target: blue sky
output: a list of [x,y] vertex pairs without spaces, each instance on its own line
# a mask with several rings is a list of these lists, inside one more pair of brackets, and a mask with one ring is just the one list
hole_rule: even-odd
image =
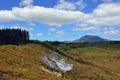
[[107,39],[116,40],[120,40],[120,1],[118,0],[8,0],[0,0],[0,29],[5,28],[21,28],[29,31],[31,40],[32,39],[44,40],[48,40],[55,41],[53,40],[65,41],[69,41],[77,39],[85,35],[96,35]]

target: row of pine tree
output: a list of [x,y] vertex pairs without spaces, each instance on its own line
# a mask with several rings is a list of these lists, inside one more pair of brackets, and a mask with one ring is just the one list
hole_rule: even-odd
[[26,44],[29,40],[29,32],[25,30],[19,29],[0,29],[0,42],[1,46],[3,44],[12,44],[19,45]]

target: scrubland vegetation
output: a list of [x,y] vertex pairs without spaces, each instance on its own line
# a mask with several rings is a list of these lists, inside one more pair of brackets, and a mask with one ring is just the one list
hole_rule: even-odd
[[[55,42],[49,43],[51,42],[46,43],[49,47],[51,44],[52,48],[51,46],[50,48],[62,55],[70,59],[73,63],[75,62],[73,71],[68,74],[66,74],[68,77],[71,77],[72,80],[103,80],[119,80],[120,78],[120,73],[119,69],[120,65],[120,45],[119,41],[113,41],[109,42],[95,43],[61,43]],[[72,76],[69,76],[67,75],[71,75]]]
[[[115,44],[111,46],[107,47],[109,46],[100,47],[102,46],[95,46],[89,47],[91,46],[86,47],[70,48],[67,49],[66,47],[70,47],[66,45],[68,44],[60,44],[53,50],[49,48],[47,48],[39,44],[28,44],[19,46],[11,45],[1,45],[0,48],[0,71],[1,79],[4,78],[3,80],[120,80],[120,68],[119,70],[120,64],[120,51],[119,44]],[[64,78],[59,77],[54,74],[49,73],[41,69],[44,67],[47,69],[48,69],[41,61],[41,57],[45,56],[46,55],[50,53],[53,53],[58,54],[62,56],[66,59],[66,61],[73,64],[74,66],[73,70],[66,72]],[[57,46],[55,45],[51,46],[53,47]],[[61,48],[60,48],[61,46],[66,46]],[[54,51],[57,49],[57,52]],[[62,54],[59,53],[62,52]],[[50,48],[50,45],[49,46]],[[118,48],[115,48],[116,47]]]
[[42,70],[42,66],[43,68],[44,66],[41,61],[41,57],[47,55],[45,54],[53,53],[52,51],[40,45],[29,44],[27,45],[22,46],[6,45],[0,46],[0,75],[3,75],[1,76],[8,79],[6,80],[66,80],[63,78],[57,77],[56,75],[48,73]]

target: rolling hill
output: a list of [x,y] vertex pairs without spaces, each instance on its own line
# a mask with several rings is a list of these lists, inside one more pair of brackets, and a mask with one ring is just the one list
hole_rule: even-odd
[[[80,48],[70,49],[66,51],[66,50],[64,51],[58,47],[57,46],[55,47],[59,49],[58,50],[63,52],[65,54],[61,54],[53,51],[39,44],[29,44],[25,45],[18,46],[12,45],[4,45],[0,46],[0,80],[120,80],[120,73],[119,66],[120,60],[120,49],[108,48],[91,47]],[[45,65],[43,63],[41,60],[42,57],[52,53],[57,54],[61,56],[69,63],[73,64],[73,69],[70,71],[65,73],[64,77],[60,77],[56,72],[52,71]],[[65,46],[61,48],[66,48]],[[119,46],[118,44],[117,46]]]
[[18,46],[10,45],[6,45],[0,46],[0,73],[1,75],[0,80],[5,80],[1,78],[5,78],[7,80],[66,80],[66,79],[59,77],[58,77],[54,74],[49,73],[50,71],[45,68],[45,64],[44,66],[41,61],[41,57],[51,53],[52,53],[54,52],[40,45],[28,44],[29,45]]

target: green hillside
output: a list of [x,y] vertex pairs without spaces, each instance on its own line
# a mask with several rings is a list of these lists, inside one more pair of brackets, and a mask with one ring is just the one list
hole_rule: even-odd
[[[95,47],[88,47],[69,49],[66,51],[62,50],[64,47],[61,50],[60,47],[55,47],[60,49],[57,49],[65,54],[64,55],[53,51],[41,45],[35,44],[28,44],[26,45],[18,46],[10,45],[6,45],[0,46],[0,80],[120,80],[120,68],[119,70],[120,64],[120,49],[110,48],[112,47],[105,49],[107,48]],[[59,76],[53,72],[51,71],[42,63],[41,58],[42,57],[51,53],[53,53],[61,55],[66,61],[73,64],[73,70],[65,73],[64,78]]]

